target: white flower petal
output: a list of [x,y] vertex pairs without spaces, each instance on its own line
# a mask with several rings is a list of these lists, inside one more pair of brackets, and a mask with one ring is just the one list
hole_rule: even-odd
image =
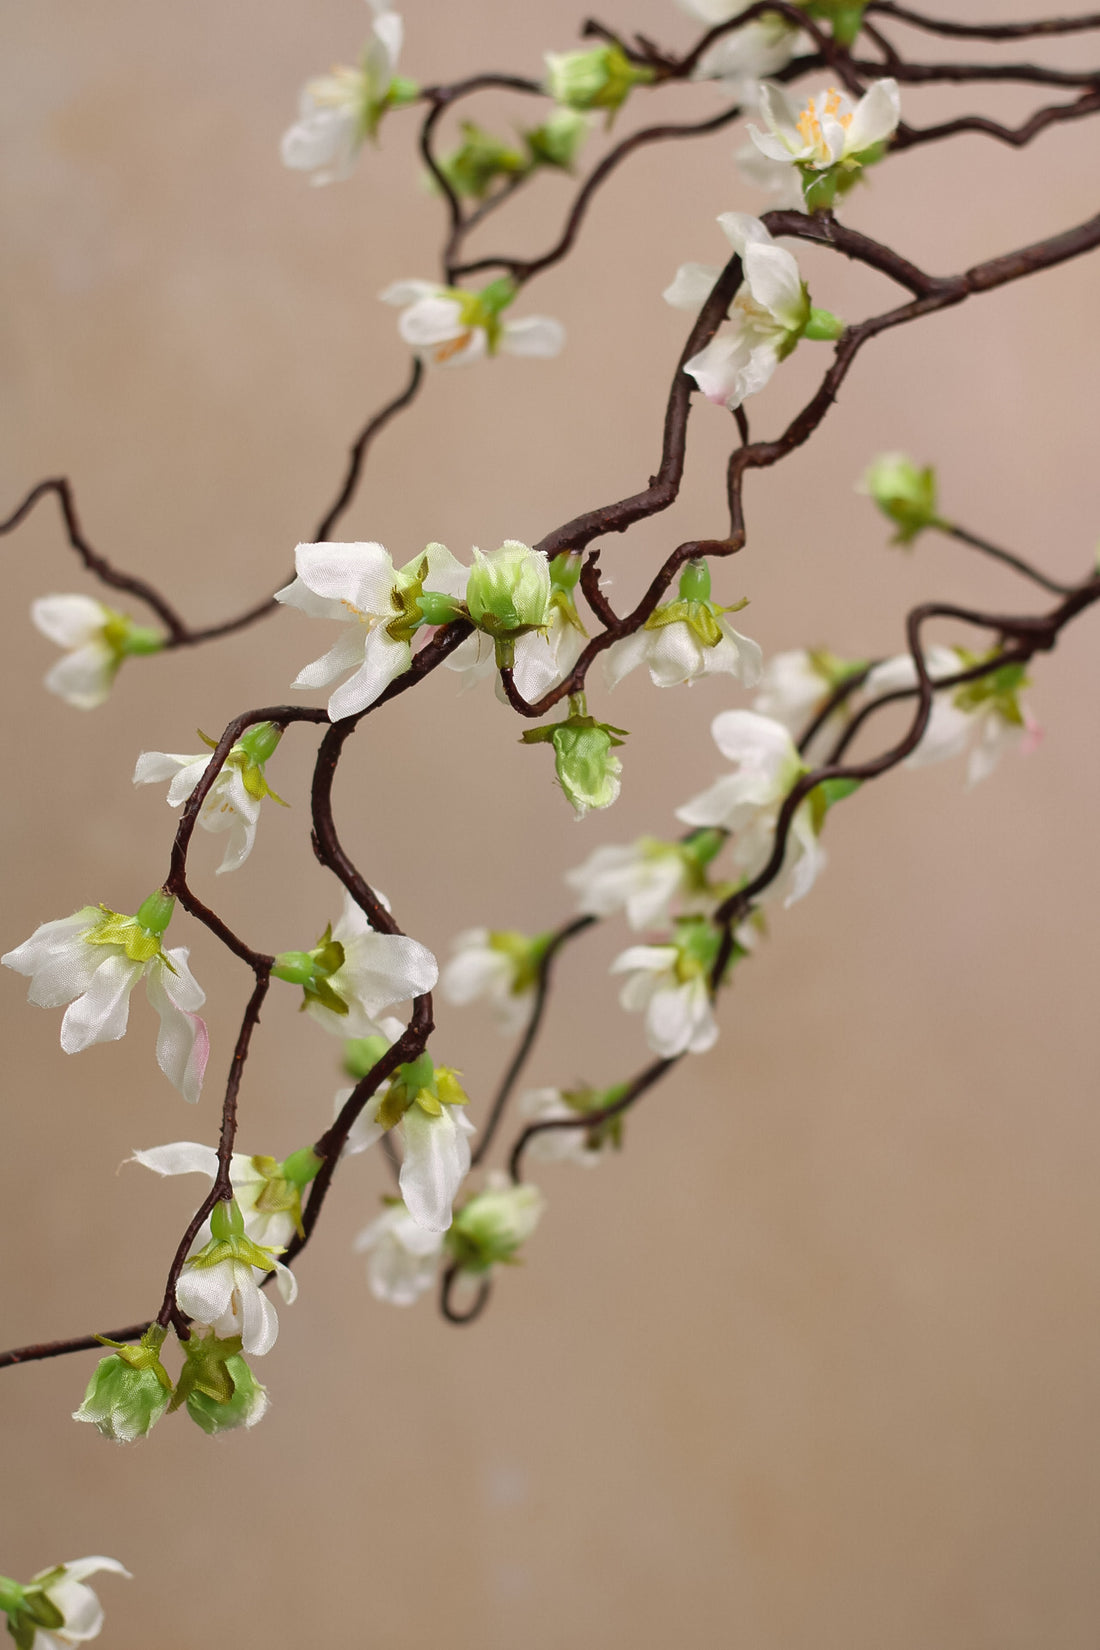
[[38,630],[59,646],[66,649],[80,648],[97,639],[109,617],[109,612],[101,603],[88,596],[77,594],[64,594],[38,598],[32,603],[31,612],[33,622]]
[[709,296],[721,272],[717,267],[690,262],[679,267],[672,282],[662,293],[663,300],[674,308],[687,311],[698,311]]
[[549,317],[532,316],[504,321],[499,348],[504,352],[514,356],[546,359],[556,357],[565,345],[565,329],[561,322]]
[[108,953],[97,969],[86,991],[69,1006],[62,1021],[61,1046],[66,1053],[79,1052],[96,1043],[120,1039],[126,1032],[130,994],[142,972],[143,964],[132,962],[123,955],[112,955]]
[[399,1180],[400,1190],[413,1221],[430,1232],[442,1232],[451,1226],[453,1200],[471,1163],[467,1132],[459,1129],[450,1107],[444,1106],[439,1117],[428,1116],[415,1102],[405,1114],[401,1124],[405,1153]]

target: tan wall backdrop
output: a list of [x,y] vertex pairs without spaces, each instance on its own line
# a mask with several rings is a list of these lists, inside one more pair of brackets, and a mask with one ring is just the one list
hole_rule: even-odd
[[[960,764],[891,776],[834,815],[827,876],[773,931],[724,1004],[722,1039],[630,1117],[624,1155],[593,1173],[547,1169],[544,1224],[476,1329],[374,1303],[350,1244],[386,1187],[381,1161],[358,1158],[342,1172],[263,1374],[273,1407],[256,1433],[212,1442],[178,1417],[129,1450],[69,1421],[93,1362],[88,1356],[4,1372],[0,1570],[16,1576],[89,1551],[118,1555],[136,1579],[102,1584],[114,1650],[347,1644],[489,1650],[737,1645],[762,1650],[1094,1650],[1099,1632],[1095,1042],[1098,758],[1096,621],[1085,619],[1033,673],[1044,743],[968,793]],[[230,612],[282,581],[336,487],[351,433],[403,380],[407,356],[377,291],[397,276],[434,274],[443,212],[419,179],[412,115],[393,117],[348,184],[319,190],[280,168],[277,147],[304,77],[358,52],[369,19],[357,0],[9,3],[2,78],[6,417],[0,511],[43,474],[71,475],[92,543],[165,587],[195,622]],[[905,608],[930,596],[1038,612],[1042,596],[960,548],[929,541],[902,555],[854,484],[873,452],[898,447],[939,464],[947,509],[1069,578],[1089,565],[1097,534],[1096,260],[1084,260],[886,336],[865,353],[812,446],[748,486],[749,546],[716,582],[767,650],[818,643],[855,656],[898,651]],[[563,357],[433,376],[415,412],[381,438],[342,536],[380,539],[403,561],[435,537],[463,557],[641,487],[657,463],[664,396],[687,323],[658,296],[682,260],[720,261],[719,211],[763,208],[732,166],[739,129],[637,155],[602,193],[572,260],[532,285],[522,307],[563,317],[570,341]],[[618,807],[579,825],[489,688],[460,699],[444,674],[363,727],[340,773],[335,806],[350,849],[413,933],[441,955],[468,924],[548,928],[571,909],[560,875],[600,843],[674,831],[672,808],[718,775],[709,718],[746,696],[726,680],[663,693],[634,678],[599,709],[632,730]],[[23,981],[4,974],[3,1345],[116,1325],[151,1311],[198,1186],[117,1167],[132,1148],[216,1135],[218,1096],[249,978],[203,931],[177,919],[210,999],[214,1052],[204,1099],[190,1111],[154,1068],[152,1015],[136,997],[128,1039],[70,1060],[58,1048],[58,1015],[25,1007]],[[172,826],[160,789],[129,786],[139,749],[189,750],[243,707],[278,700],[319,639],[306,620],[284,614],[230,643],[127,668],[104,710],[83,716],[39,689],[54,652],[26,618],[36,594],[88,589],[49,506],[3,544],[5,947],[91,899],[129,910],[164,876]],[[897,158],[851,198],[846,220],[945,273],[1081,221],[1096,209],[1095,126],[1056,128],[1021,153],[976,137]],[[215,885],[218,843],[196,842],[195,884],[262,948],[308,945],[338,904],[307,843],[311,731],[293,730],[271,775],[292,810],[270,810],[249,866]],[[542,50],[572,45],[576,15],[558,0],[407,3],[407,71],[428,82],[490,67],[537,74]],[[336,1047],[275,988],[242,1094],[241,1147],[282,1156],[321,1131],[337,1084]],[[612,1083],[646,1057],[639,1023],[621,1014],[603,969],[627,936],[614,924],[573,952],[531,1079]],[[675,542],[721,530],[728,418],[697,405],[685,486],[675,509],[603,550],[618,598],[628,598]],[[486,1014],[442,1010],[437,1050],[464,1069],[479,1109],[507,1053]],[[550,176],[483,234],[483,249],[540,250],[561,223],[571,184]],[[815,301],[854,318],[895,301],[881,279],[806,251]],[[755,433],[777,432],[825,367],[826,349],[806,343],[751,410]],[[996,88],[905,94],[919,122],[974,107],[1017,121],[1046,95]],[[692,26],[667,0],[610,0],[606,20],[686,46]],[[704,87],[637,99],[619,125],[715,111],[721,94]],[[1036,0],[966,0],[974,18],[1025,17]],[[1048,61],[1094,62],[1096,42],[1085,35],[1040,50]],[[481,115],[505,127],[529,110],[503,98]]]

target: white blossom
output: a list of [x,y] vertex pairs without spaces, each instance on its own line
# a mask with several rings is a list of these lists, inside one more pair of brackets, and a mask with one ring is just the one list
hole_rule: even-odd
[[[393,1078],[372,1095],[350,1129],[344,1149],[345,1155],[354,1155],[371,1147],[388,1130],[396,1131],[402,1143],[402,1160],[398,1186],[412,1220],[429,1232],[441,1233],[451,1225],[454,1197],[470,1169],[471,1158],[469,1137],[475,1130],[465,1111],[466,1096],[453,1069],[437,1065],[426,1054],[398,1068]],[[396,1019],[388,1019],[380,1026],[384,1040],[391,1045],[406,1028]],[[337,1116],[353,1090],[347,1089],[337,1093],[335,1107]]]
[[[784,68],[794,55],[800,30],[778,14],[766,14],[715,41],[696,65],[692,78],[696,80],[720,80],[728,85],[733,95],[743,102],[754,101],[758,93],[756,83]],[[681,8],[708,28],[730,21],[746,10],[752,0],[676,0]]]
[[[1018,745],[1026,754],[1036,747],[1042,732],[1018,691],[1023,684],[1022,667],[1009,666],[1007,678],[998,683],[996,673],[958,689],[934,694],[929,720],[921,740],[907,760],[908,766],[921,767],[968,753],[967,783],[970,787],[991,775],[1005,751]],[[911,654],[905,653],[876,666],[867,679],[866,690],[869,697],[917,687],[917,673]],[[934,644],[924,651],[925,666],[932,681],[954,675],[978,662],[974,657],[955,649]]]
[[[732,246],[742,258],[744,279],[733,301],[731,319],[704,348],[684,363],[684,371],[693,377],[706,398],[733,411],[746,397],[762,391],[778,365],[794,348],[812,318],[809,296],[794,256],[776,244],[760,220],[743,213],[725,213],[717,219]],[[718,269],[690,263],[681,267],[663,297],[676,308],[698,309],[718,279]]]
[[70,1561],[39,1573],[24,1588],[0,1578],[0,1613],[7,1609],[9,1630],[17,1643],[33,1646],[33,1650],[58,1650],[90,1641],[99,1636],[105,1615],[95,1592],[87,1583],[87,1578],[106,1571],[130,1578],[130,1573],[114,1558],[94,1556]]
[[[514,644],[513,680],[520,694],[532,703],[569,675],[587,641],[585,634],[557,604],[550,609],[546,631],[530,631],[516,637]],[[463,689],[488,676],[495,676],[497,697],[507,703],[497,670],[494,642],[486,635],[478,630],[446,658],[447,667],[463,675]]]
[[611,973],[629,973],[619,996],[624,1010],[644,1012],[646,1036],[651,1049],[663,1058],[673,1058],[685,1052],[702,1053],[710,1049],[719,1037],[706,972],[702,967],[685,971],[683,954],[677,944],[629,947],[611,964]]
[[276,1274],[276,1285],[285,1303],[292,1304],[297,1295],[297,1281],[292,1271],[277,1260],[271,1245],[258,1245],[244,1235],[243,1220],[238,1206],[218,1203],[211,1218],[213,1235],[206,1245],[188,1258],[176,1287],[176,1300],[181,1311],[196,1322],[210,1326],[220,1339],[240,1335],[244,1354],[265,1355],[274,1344],[279,1331],[276,1309],[260,1286],[269,1271]]
[[596,849],[583,864],[565,874],[565,881],[577,891],[580,910],[596,916],[610,916],[623,909],[632,928],[638,931],[662,927],[671,920],[673,902],[686,893],[692,882],[688,860],[678,845],[646,837],[630,845],[605,845]]
[[281,142],[281,157],[286,167],[312,172],[311,182],[319,185],[344,179],[350,174],[364,139],[375,134],[381,115],[393,99],[395,70],[403,41],[403,21],[383,0],[369,0],[374,15],[371,34],[359,67],[339,66],[329,75],[310,80],[301,93],[298,121],[286,131]]
[[367,1274],[369,1287],[376,1298],[400,1306],[410,1306],[421,1295],[434,1286],[444,1242],[443,1233],[429,1230],[417,1223],[404,1205],[397,1203],[389,1207],[359,1234],[354,1245],[356,1252],[367,1254]]
[[603,655],[604,678],[609,689],[614,688],[629,672],[643,664],[647,666],[653,685],[665,687],[688,684],[699,677],[728,673],[748,687],[755,686],[762,670],[762,652],[756,642],[736,631],[722,611],[710,603],[678,601],[656,610],[644,626],[614,643]]
[[381,300],[401,308],[398,327],[401,338],[432,364],[451,366],[469,364],[501,352],[518,356],[549,358],[559,354],[566,340],[563,326],[551,317],[533,316],[514,320],[501,318],[500,310],[512,299],[489,297],[492,287],[479,292],[447,287],[426,280],[409,279],[395,282],[380,294]]
[[45,678],[45,687],[79,709],[94,709],[106,701],[121,663],[128,655],[154,653],[163,646],[163,637],[88,596],[80,594],[64,594],[35,599],[31,611],[35,628],[65,650],[65,656],[54,665]]
[[[232,1153],[229,1180],[243,1217],[245,1235],[258,1245],[280,1251],[289,1244],[300,1226],[300,1195],[294,1196],[296,1188],[279,1173],[282,1166],[272,1159]],[[167,1145],[133,1152],[129,1159],[162,1176],[196,1173],[205,1174],[212,1182],[217,1172],[218,1156],[215,1148],[192,1142],[177,1142]],[[196,1235],[195,1246],[200,1250],[210,1238],[208,1221]]]
[[206,997],[189,970],[187,948],[164,950],[159,933],[150,933],[135,917],[123,916],[103,906],[85,906],[70,917],[42,924],[27,941],[1,958],[3,964],[32,979],[27,1000],[43,1008],[67,1005],[61,1028],[61,1046],[66,1053],[77,1053],[96,1043],[119,1040],[127,1029],[130,995],[138,980],[144,977],[149,1000],[161,1019],[156,1058],[163,1072],[190,1102],[198,1099],[209,1051],[207,1028],[196,1012]]
[[[712,723],[712,734],[722,754],[737,765],[734,773],[719,779],[713,787],[677,810],[677,817],[691,825],[721,827],[732,832],[731,850],[735,864],[749,881],[765,867],[773,851],[777,819],[782,803],[806,768],[786,728],[774,720],[744,709],[720,713]],[[796,808],[788,835],[783,868],[762,897],[781,897],[788,906],[809,891],[826,858],[817,837],[809,798]]]
[[479,999],[488,1000],[499,1028],[503,1035],[513,1035],[523,1028],[530,1014],[537,978],[537,958],[527,937],[513,931],[491,931],[485,928],[474,928],[458,934],[453,943],[453,954],[442,970],[440,984],[444,999],[457,1006],[465,1006]]
[[[218,874],[238,869],[252,852],[263,799],[268,796],[281,802],[265,781],[264,768],[266,757],[276,746],[281,734],[268,722],[250,729],[243,739],[234,744],[200,808],[198,824],[210,834],[229,832],[229,839]],[[192,756],[162,752],[141,752],[133,776],[134,785],[170,781],[167,798],[170,807],[180,807],[190,798],[213,758],[210,751]]]
[[834,197],[854,180],[862,166],[880,157],[883,147],[895,133],[900,117],[900,96],[897,81],[888,78],[875,81],[855,105],[848,95],[834,88],[811,97],[800,109],[781,87],[768,82],[760,86],[760,108],[767,130],[750,123],[748,129],[754,144],[766,158],[799,168],[808,205],[818,206],[831,205]]
[[379,1034],[378,1016],[395,1004],[424,994],[435,986],[439,968],[432,953],[419,942],[407,936],[380,933],[371,928],[366,915],[347,893],[342,914],[332,929],[327,948],[338,947],[343,959],[321,982],[320,994],[312,987],[306,987],[305,1010],[325,1028],[342,1037],[364,1037]]
[[442,544],[432,544],[400,570],[395,568],[389,554],[377,543],[331,544],[298,544],[296,549],[296,580],[276,594],[276,600],[305,612],[310,617],[342,620],[345,626],[330,651],[301,670],[292,685],[301,689],[325,686],[349,671],[354,672],[328,697],[328,714],[333,721],[355,715],[374,702],[396,678],[409,669],[412,658],[412,637],[422,619],[418,599],[426,588],[457,598],[464,594],[468,572]]
[[[524,1093],[519,1102],[519,1113],[529,1121],[537,1123],[560,1122],[575,1123],[576,1127],[548,1128],[531,1137],[526,1150],[532,1157],[545,1162],[571,1162],[587,1168],[594,1167],[615,1145],[614,1135],[608,1130],[600,1133],[597,1143],[592,1143],[591,1132],[585,1125],[585,1108],[570,1104],[563,1091],[556,1088],[548,1087]],[[606,1097],[594,1096],[599,1101]]]

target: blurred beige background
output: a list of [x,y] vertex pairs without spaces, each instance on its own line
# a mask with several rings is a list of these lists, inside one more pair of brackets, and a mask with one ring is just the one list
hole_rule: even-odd
[[[1033,673],[1044,744],[968,794],[960,766],[894,775],[833,817],[828,875],[774,930],[725,1003],[723,1037],[632,1116],[624,1156],[594,1173],[546,1169],[544,1226],[476,1329],[374,1303],[350,1243],[386,1188],[380,1159],[348,1164],[300,1271],[301,1295],[262,1369],[273,1407],[257,1432],[212,1443],[181,1419],[126,1451],[69,1422],[93,1363],[90,1355],[4,1373],[0,1570],[17,1576],[92,1551],[120,1556],[136,1579],[102,1586],[115,1650],[339,1644],[491,1650],[736,1645],[762,1650],[1094,1650],[1100,1630],[1095,1048],[1097,751],[1095,621],[1084,620]],[[280,582],[336,487],[349,437],[407,370],[382,285],[433,271],[442,210],[419,182],[411,117],[393,117],[349,184],[318,190],[280,168],[277,146],[304,77],[358,52],[368,19],[357,1],[37,4],[4,7],[5,426],[1,510],[44,474],[72,476],[88,536],[121,564],[159,580],[195,622],[228,613]],[[888,336],[866,353],[813,446],[748,488],[750,546],[716,581],[719,598],[752,597],[743,626],[769,649],[819,643],[855,655],[897,651],[904,608],[929,596],[1039,609],[1027,585],[931,540],[900,556],[853,484],[873,452],[898,446],[939,464],[947,510],[1070,577],[1088,565],[1098,536],[1095,258]],[[734,173],[735,131],[635,157],[603,194],[573,259],[531,287],[521,308],[564,318],[570,347],[556,363],[509,361],[433,377],[415,412],[381,438],[343,537],[378,537],[403,561],[431,537],[456,551],[524,538],[643,484],[657,460],[663,400],[686,322],[658,298],[678,262],[721,258],[718,211],[764,207]],[[635,678],[599,708],[632,729],[620,805],[579,825],[489,690],[458,699],[449,675],[363,727],[335,795],[345,840],[411,931],[439,952],[469,923],[545,928],[570,910],[560,874],[600,843],[675,830],[670,810],[719,772],[708,720],[745,696],[722,681],[662,694]],[[55,1015],[24,1006],[25,983],[5,973],[3,1345],[118,1325],[155,1308],[168,1258],[199,1188],[116,1168],[131,1149],[189,1136],[210,1141],[247,973],[180,917],[210,999],[214,1054],[202,1104],[190,1111],[153,1066],[154,1019],[137,994],[127,1041],[66,1059]],[[5,947],[90,899],[131,909],[164,875],[173,822],[158,788],[130,792],[139,749],[188,750],[243,706],[276,700],[319,639],[307,621],[287,614],[226,645],[127,667],[107,708],[85,717],[39,689],[55,652],[26,619],[35,594],[88,589],[49,506],[5,544]],[[975,138],[898,159],[852,199],[847,218],[933,269],[949,271],[1077,222],[1096,210],[1095,124],[1055,130],[1021,154]],[[306,789],[314,734],[290,732],[271,776],[293,811],[271,810],[248,868],[215,885],[220,844],[197,840],[194,883],[261,947],[308,944],[338,906],[307,845]],[[328,1121],[337,1050],[276,985],[242,1095],[241,1147],[284,1156]],[[406,71],[427,82],[491,66],[536,74],[542,49],[572,44],[574,8],[548,0],[446,7],[408,0]],[[645,1057],[638,1021],[621,1015],[603,969],[626,935],[613,926],[575,950],[531,1079],[610,1083]],[[624,598],[679,539],[721,529],[726,417],[697,405],[684,495],[674,510],[603,551]],[[485,1013],[441,1011],[437,1046],[483,1099],[507,1052]],[[561,221],[570,186],[553,176],[484,234],[483,248],[541,249]],[[806,253],[815,301],[854,317],[895,301],[879,279]],[[777,431],[826,365],[825,348],[806,343],[751,412],[756,433]],[[974,107],[1017,119],[1040,98],[994,89],[906,96],[916,120]],[[666,0],[609,0],[605,18],[686,45],[692,27]],[[714,90],[662,94],[672,116],[718,108]],[[1028,0],[967,0],[967,16],[1025,16]],[[1096,42],[1069,39],[1048,61],[1092,62]],[[506,125],[528,109],[487,99],[480,118]]]

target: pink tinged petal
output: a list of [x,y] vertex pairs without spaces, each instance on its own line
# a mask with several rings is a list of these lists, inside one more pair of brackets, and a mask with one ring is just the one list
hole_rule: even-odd
[[155,960],[149,973],[156,971],[170,1000],[178,1008],[191,1013],[205,1003],[205,993],[191,973],[188,962],[189,950],[185,946],[166,950],[164,956],[171,965],[171,970],[161,962]]
[[233,1264],[238,1277],[236,1293],[243,1352],[256,1356],[267,1354],[275,1343],[278,1333],[278,1319],[275,1307],[258,1285],[252,1268],[238,1262]]
[[896,130],[900,117],[900,92],[897,82],[891,78],[876,81],[858,102],[846,135],[846,152],[850,154],[859,153],[889,138]]
[[217,1170],[217,1153],[215,1148],[192,1142],[179,1142],[145,1150],[135,1150],[127,1161],[136,1162],[162,1176],[169,1176],[191,1173],[201,1173],[213,1180]]
[[124,1036],[127,1026],[130,994],[142,972],[143,965],[132,962],[123,955],[108,955],[99,965],[86,991],[69,1006],[63,1019],[61,1030],[61,1046],[66,1053],[79,1052],[96,1043],[117,1040]]
[[197,1268],[186,1266],[177,1283],[176,1298],[181,1312],[198,1322],[210,1325],[218,1323],[232,1308],[236,1282],[234,1261],[227,1259],[214,1266]]
[[443,1232],[451,1226],[453,1200],[469,1165],[469,1147],[465,1135],[458,1131],[449,1107],[444,1107],[440,1117],[430,1117],[414,1104],[406,1113],[401,1124],[405,1153],[399,1179],[399,1186],[407,1208],[415,1223],[430,1232]]
[[563,324],[551,317],[534,316],[504,322],[500,342],[500,350],[513,356],[548,359],[557,356],[564,347],[566,334]]
[[45,676],[45,685],[50,691],[65,699],[77,708],[93,709],[105,702],[109,695],[117,669],[117,660],[105,643],[96,640],[60,659]]
[[441,296],[421,297],[404,310],[398,320],[398,330],[405,342],[416,348],[423,348],[460,339],[468,329],[462,318],[461,307],[455,299]]
[[71,649],[84,646],[97,638],[108,618],[108,611],[102,604],[92,598],[77,594],[47,596],[36,599],[31,606],[32,620],[37,629],[60,647]]
[[602,666],[605,683],[609,690],[613,689],[632,671],[645,661],[648,649],[648,633],[642,629],[615,642],[602,656]]
[[674,308],[687,311],[696,311],[701,308],[710,294],[720,273],[718,268],[695,263],[688,263],[679,267],[673,280],[662,294],[664,301]]
[[411,649],[408,642],[396,640],[381,626],[365,634],[362,667],[329,696],[327,710],[333,723],[358,713],[377,700],[393,681],[411,667]]

